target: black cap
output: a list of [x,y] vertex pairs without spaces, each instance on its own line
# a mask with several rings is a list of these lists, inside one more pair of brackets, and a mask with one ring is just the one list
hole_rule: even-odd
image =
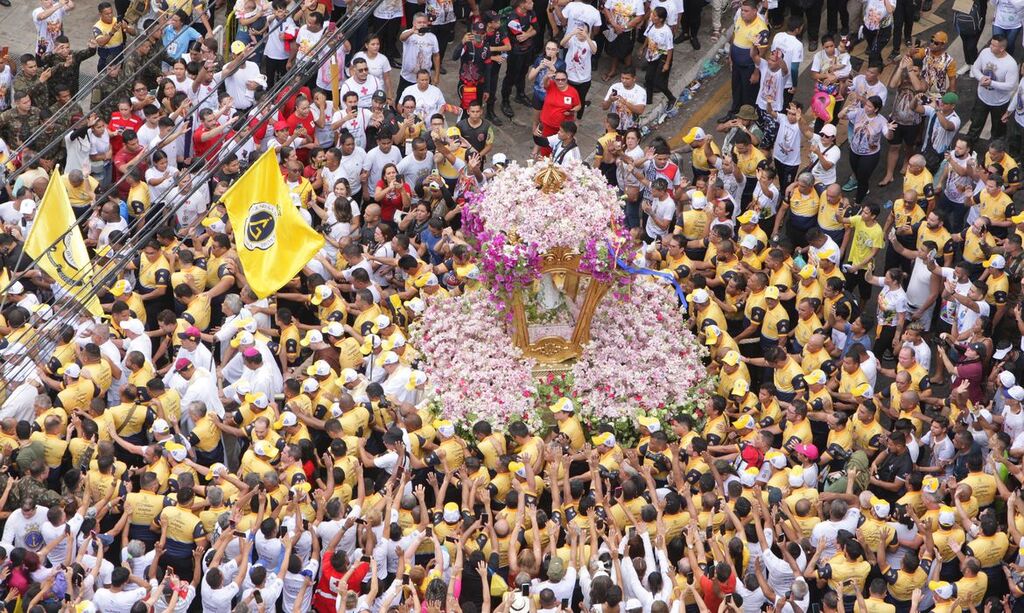
[[489,10],[484,12],[482,17],[484,22],[488,23],[496,21],[499,21],[499,17],[498,13],[492,10]]
[[372,96],[372,100],[377,101],[387,101],[387,96],[385,90],[376,90]]
[[485,32],[486,28],[486,24],[482,21],[477,21],[472,24],[472,31],[475,33],[481,33]]

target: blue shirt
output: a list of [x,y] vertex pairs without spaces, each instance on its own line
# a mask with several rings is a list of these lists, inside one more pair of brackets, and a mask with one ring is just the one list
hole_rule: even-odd
[[[533,85],[533,95],[536,104],[542,104],[546,96],[546,91],[542,86],[543,78],[546,71],[540,71],[535,78]],[[567,68],[563,59],[559,58],[555,63],[556,71],[563,71]],[[537,68],[545,57],[542,53],[533,62],[532,67]]]
[[174,60],[178,59],[185,54],[193,41],[201,40],[202,36],[193,28],[187,27],[180,33],[174,30],[172,26],[168,25],[164,29],[162,37],[162,42],[168,56]]
[[431,265],[439,265],[443,260],[442,256],[434,249],[441,238],[440,236],[435,236],[428,227],[419,234],[419,241],[427,247],[427,249]]

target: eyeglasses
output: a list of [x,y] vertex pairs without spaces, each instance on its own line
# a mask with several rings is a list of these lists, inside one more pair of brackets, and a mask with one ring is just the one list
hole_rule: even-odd
[[567,78],[559,78],[557,77],[553,79],[556,82],[567,82]]

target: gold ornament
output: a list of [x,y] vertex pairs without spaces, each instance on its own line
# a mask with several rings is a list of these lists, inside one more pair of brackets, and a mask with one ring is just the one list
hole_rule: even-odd
[[567,173],[556,165],[550,162],[541,167],[534,177],[535,185],[544,193],[550,194],[559,192],[562,188],[567,178]]

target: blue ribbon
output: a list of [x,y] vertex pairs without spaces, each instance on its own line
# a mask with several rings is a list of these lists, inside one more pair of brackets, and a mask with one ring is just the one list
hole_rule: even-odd
[[616,264],[625,272],[632,275],[644,275],[655,276],[669,281],[672,285],[679,300],[680,300],[682,307],[688,311],[688,304],[684,293],[674,274],[662,271],[658,271],[647,268],[639,267],[641,268],[631,266],[616,254],[615,257]]

